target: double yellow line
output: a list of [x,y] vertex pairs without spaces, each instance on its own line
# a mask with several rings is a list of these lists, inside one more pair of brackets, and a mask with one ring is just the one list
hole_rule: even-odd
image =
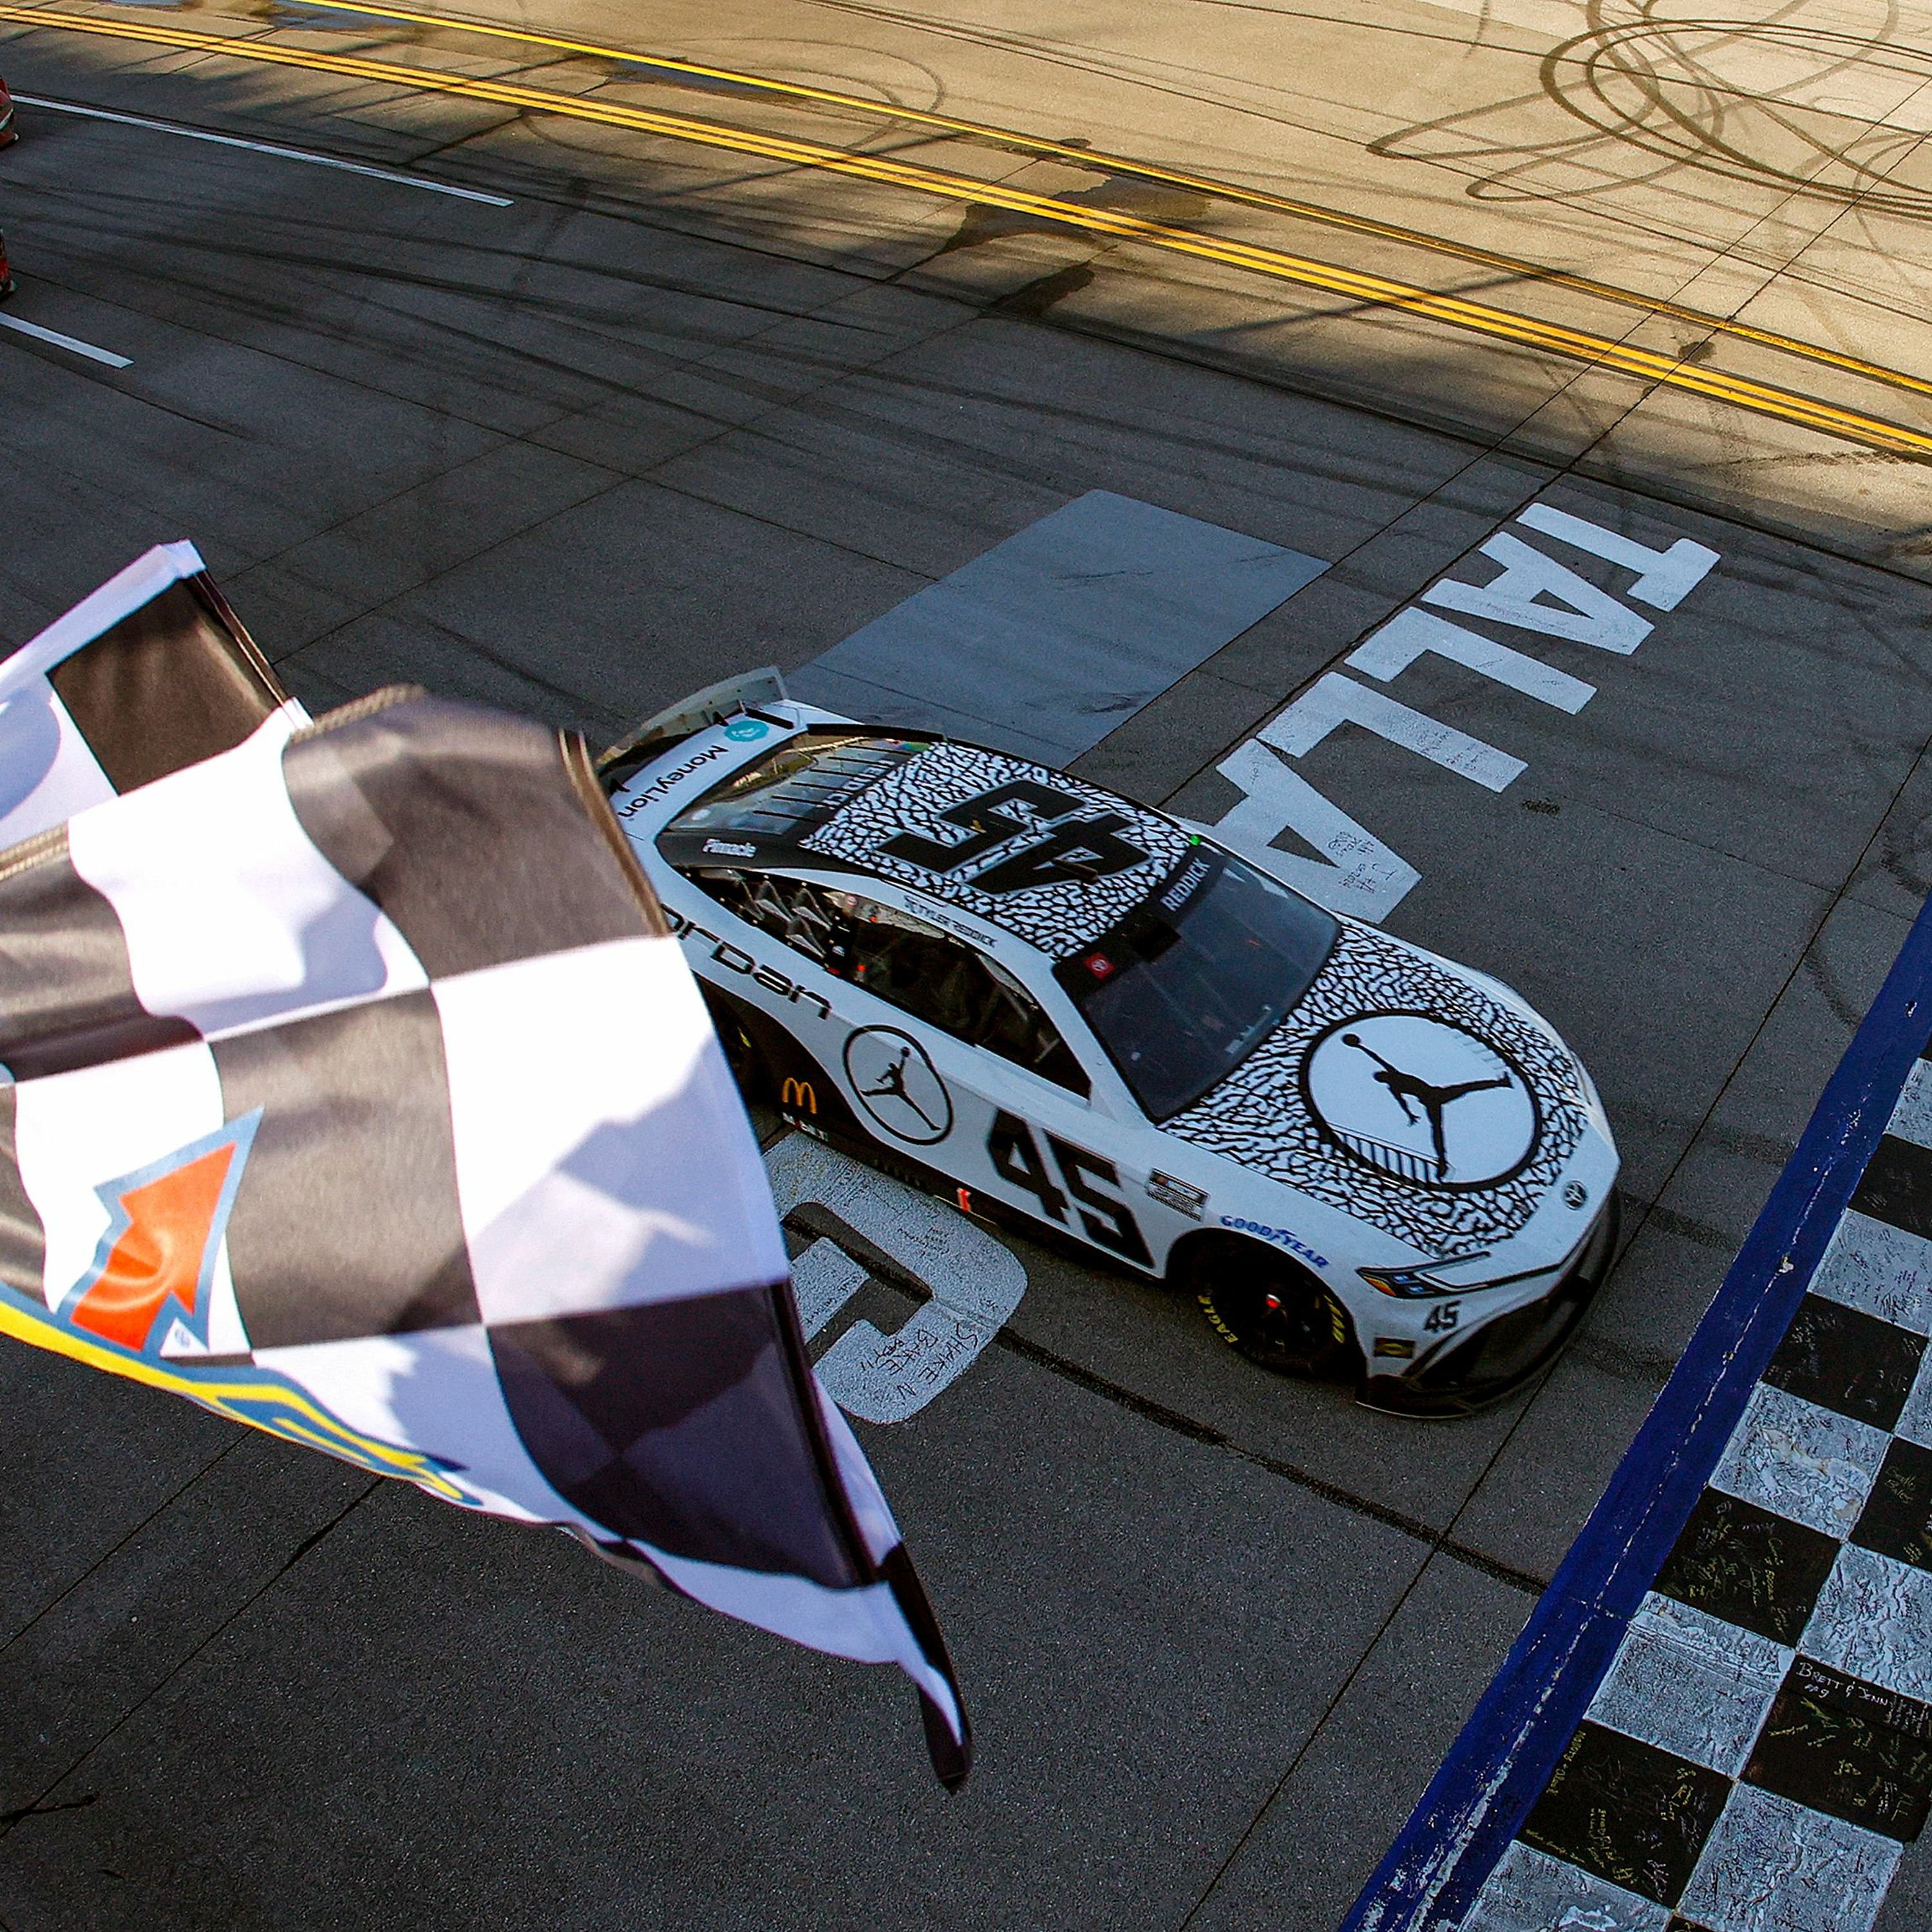
[[724,82],[736,88],[956,136],[1016,152],[1169,187],[1446,256],[1671,320],[1932,398],[1932,381],[1767,329],[1454,239],[1135,158],[837,91],[694,62],[361,0],[317,0],[330,10],[424,26],[610,61],[680,77]]
[[[0,21],[242,59],[617,128],[957,201],[991,206],[1242,270],[1370,307],[1387,308],[1659,384],[1882,450],[1932,460],[1932,435],[1767,384],[1699,368],[1684,360],[1385,277],[1341,268],[1277,250],[1168,226],[1125,212],[1041,195],[920,164],[502,81],[276,44],[258,39],[200,33],[155,21],[112,20],[0,1]],[[571,51],[626,59],[608,50],[493,28],[488,32]],[[445,27],[454,24],[435,16],[348,4],[344,9]],[[1108,160],[1085,150],[1034,142],[1028,145],[1104,166]],[[650,64],[735,82],[729,71],[654,60]],[[880,106],[788,86],[787,91],[842,106]],[[1226,194],[1191,178],[1165,174],[1167,182]],[[956,131],[986,132],[964,123],[944,123]],[[1889,374],[1864,364],[1858,373]]]

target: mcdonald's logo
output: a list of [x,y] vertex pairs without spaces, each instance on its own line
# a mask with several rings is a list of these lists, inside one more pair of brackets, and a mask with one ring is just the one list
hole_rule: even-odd
[[780,1102],[781,1109],[801,1108],[815,1117],[818,1110],[815,1090],[811,1082],[788,1076],[782,1083]]

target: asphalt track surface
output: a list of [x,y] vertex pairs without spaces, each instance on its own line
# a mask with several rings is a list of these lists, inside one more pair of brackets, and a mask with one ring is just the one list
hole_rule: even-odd
[[[266,64],[485,102],[494,106],[623,128],[780,164],[904,188],[1025,223],[1064,225],[1225,266],[1532,347],[1904,454],[1932,456],[1932,435],[1778,387],[1697,367],[1700,358],[1683,352],[1665,353],[1412,285],[1158,221],[1094,195],[1052,196],[922,164],[684,116],[669,116],[502,81],[286,46],[278,40],[76,17],[61,10],[14,5],[0,8],[0,20]],[[1671,304],[1651,304],[1577,278],[1562,278],[1558,284],[1616,303],[1659,310],[1714,334],[1736,334],[1798,357],[1927,394],[1932,386],[1880,365]],[[1111,158],[1082,158],[1108,165],[1111,179],[1141,193],[1204,190],[1216,200],[1240,200],[1299,215],[1315,214],[1303,204],[1229,192],[1199,178],[1156,172]],[[704,70],[704,77],[749,90],[739,77]],[[1522,265],[1478,256],[1484,265],[1516,272]],[[1002,140],[1001,130],[973,128],[972,138]],[[1079,152],[1058,144],[1033,152],[1063,156]],[[428,15],[393,16],[421,22]]]
[[[1105,490],[1323,560],[1329,568],[1081,757],[1076,770],[1207,820],[1238,802],[1217,764],[1438,580],[1484,580],[1478,546],[1544,502],[1659,548],[1689,537],[1720,561],[1629,656],[1490,628],[1598,690],[1574,716],[1433,656],[1403,670],[1390,694],[1527,764],[1501,791],[1350,727],[1296,760],[1296,770],[1420,874],[1388,926],[1516,984],[1565,1031],[1598,1080],[1624,1150],[1633,1236],[1582,1336],[1541,1385],[1477,1420],[1426,1426],[1364,1412],[1341,1390],[1273,1380],[1226,1352],[1183,1300],[1016,1242],[1025,1292],[1000,1340],[907,1421],[864,1431],[953,1644],[981,1738],[972,1786],[940,1797],[898,1685],[644,1593],[552,1537],[487,1522],[24,1349],[0,1358],[0,1923],[12,1931],[142,1926],[1332,1927],[1370,1872],[1514,1636],[1679,1352],[1931,884],[1932,599],[1909,544],[1887,552],[1801,491],[1744,504],[1734,484],[1618,488],[1587,451],[1496,430],[1491,387],[1466,409],[1338,370],[1332,335],[1260,368],[1066,313],[1067,240],[939,218],[923,253],[844,182],[818,189],[823,230],[781,236],[760,179],[689,188],[632,152],[574,150],[442,102],[383,99],[352,128],[298,76],[252,92],[229,71],[24,31],[0,50],[15,89],[466,186],[507,206],[116,122],[22,109],[28,139],[0,158],[0,206],[23,288],[5,314],[128,362],[0,331],[0,638],[16,643],[148,543],[191,536],[292,687],[318,709],[405,678],[610,736],[688,688],[759,662],[795,669],[1088,490]],[[1932,1918],[1932,1869],[1912,1854],[1882,1924],[1903,1932]],[[908,1298],[875,1285],[836,1322],[898,1325]],[[1564,562],[1615,592],[1628,574],[1568,552]]]

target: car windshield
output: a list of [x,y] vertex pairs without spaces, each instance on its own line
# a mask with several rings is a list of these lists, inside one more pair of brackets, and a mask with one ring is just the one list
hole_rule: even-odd
[[1184,1110],[1232,1072],[1299,1001],[1328,958],[1338,928],[1332,916],[1240,860],[1199,844],[1160,890],[1107,935],[1055,968],[1058,976],[1150,1118],[1161,1122]]

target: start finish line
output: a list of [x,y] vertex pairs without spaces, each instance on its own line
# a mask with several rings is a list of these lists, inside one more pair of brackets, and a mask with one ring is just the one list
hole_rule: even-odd
[[1714,1300],[1608,1489],[1420,1804],[1343,1924],[1348,1932],[1870,1932],[1906,1845],[1918,1836],[1932,1802],[1932,906],[1915,926]]

